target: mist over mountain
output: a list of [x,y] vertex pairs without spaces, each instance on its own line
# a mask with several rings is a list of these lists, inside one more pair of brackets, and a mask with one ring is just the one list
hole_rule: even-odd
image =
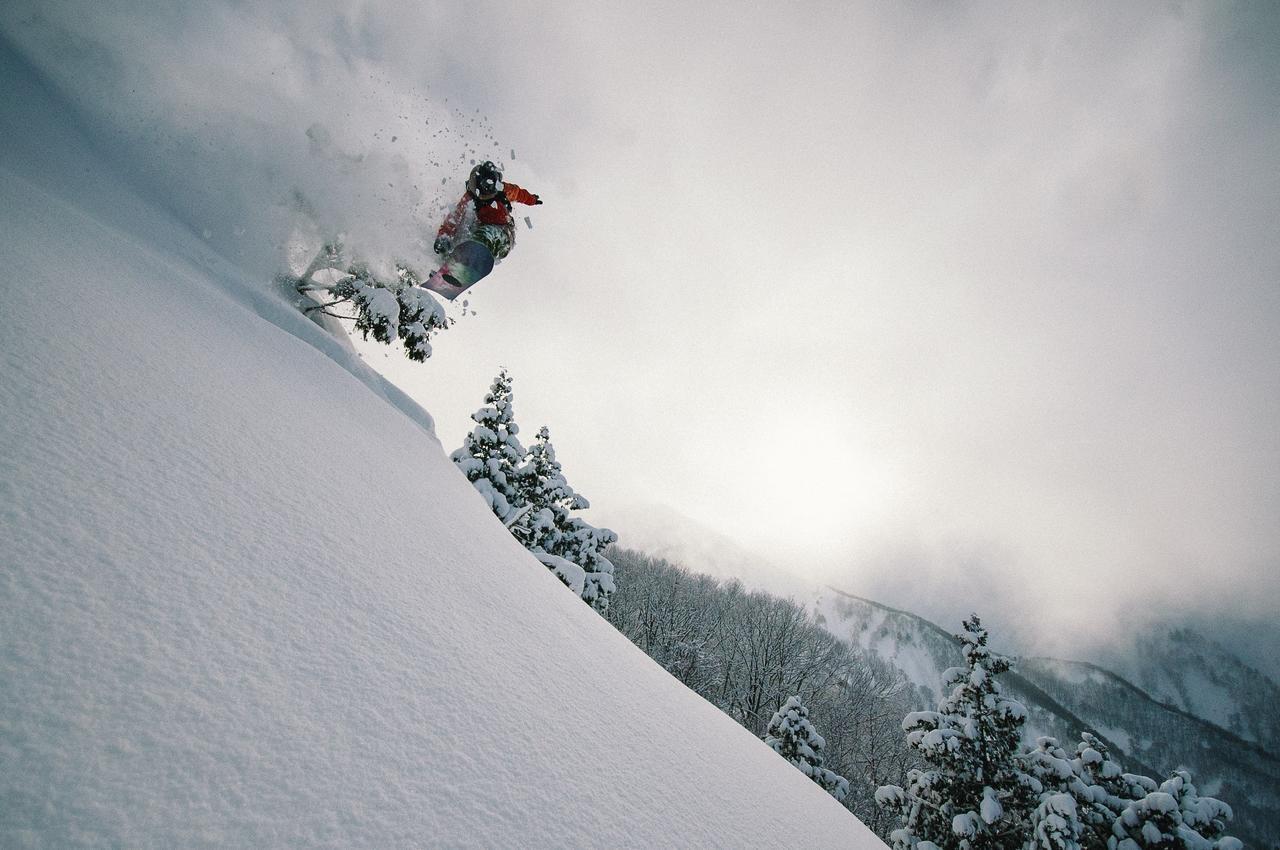
[[1280,624],[1275,617],[1267,618],[1248,618],[1226,614],[1209,615],[1190,610],[1178,617],[1171,618],[1166,626],[1173,628],[1187,626],[1227,648],[1240,659],[1261,671],[1274,681],[1280,681]]
[[1247,740],[1274,751],[1280,742],[1280,689],[1274,680],[1222,644],[1207,637],[1194,627],[1167,624],[1160,626],[1150,626],[1135,634],[1129,643],[1103,649],[1094,656],[1099,665],[1119,674],[1159,701],[1211,722]]
[[788,570],[777,563],[750,551],[727,536],[666,505],[645,501],[624,503],[620,506],[604,505],[598,515],[601,521],[621,534],[620,545],[642,551],[651,556],[682,564],[695,565],[698,571],[722,580],[738,580],[748,587],[763,589],[780,595],[806,599],[813,585],[804,576]]
[[[1160,595],[1134,601],[1105,581],[1058,572],[1038,573],[1015,569],[1016,554],[996,544],[952,540],[945,544],[886,547],[853,566],[835,566],[823,573],[823,582],[940,623],[956,623],[975,610],[991,624],[993,636],[1009,653],[1039,655],[1088,659],[1108,664],[1140,652],[1139,642],[1153,633],[1189,628],[1274,679],[1280,679],[1280,620],[1223,612],[1223,599],[1207,592],[1199,606],[1183,602],[1175,604]],[[1212,573],[1194,572],[1179,580],[1212,586]]]
[[[1077,658],[1128,671],[1155,634],[1189,628],[1230,655],[1234,664],[1243,663],[1275,681],[1280,679],[1280,622],[1179,608],[1145,607],[1125,608],[1121,617],[1112,602],[1102,603],[1094,613],[1063,618],[1052,604],[1056,581],[1038,586],[1038,575],[1018,574],[1009,579],[1005,552],[995,545],[955,544],[949,549],[920,546],[883,551],[881,556],[851,569],[837,565],[818,571],[802,569],[778,559],[763,557],[704,524],[665,505],[648,501],[640,505],[623,500],[621,508],[608,504],[601,516],[623,536],[622,544],[723,579],[736,578],[749,586],[800,599],[811,599],[819,588],[828,584],[912,612],[935,623],[958,623],[969,614],[977,611],[991,627],[996,646],[1011,654]],[[1091,592],[1083,586],[1060,591],[1081,596]]]
[[[1038,657],[1014,657],[1014,670],[1006,675],[1006,687],[1029,708],[1026,739],[1048,734],[1063,743],[1075,742],[1085,730],[1105,740],[1126,769],[1162,777],[1181,767],[1189,768],[1202,789],[1229,802],[1236,813],[1233,830],[1251,846],[1268,847],[1280,828],[1280,755],[1274,748],[1276,684],[1190,630],[1184,629],[1172,633],[1154,632],[1138,642],[1139,654],[1124,659],[1127,668],[1167,689],[1191,708],[1149,692],[1123,676],[1094,663]],[[929,709],[941,702],[944,671],[962,661],[953,631],[918,615],[827,587],[814,602],[821,621],[831,631],[895,666],[912,686],[918,709]]]

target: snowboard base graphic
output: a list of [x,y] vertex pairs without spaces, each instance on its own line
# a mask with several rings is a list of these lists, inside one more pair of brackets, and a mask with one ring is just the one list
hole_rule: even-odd
[[491,272],[495,263],[493,255],[487,246],[475,240],[466,240],[455,246],[441,266],[419,285],[448,299],[452,300]]

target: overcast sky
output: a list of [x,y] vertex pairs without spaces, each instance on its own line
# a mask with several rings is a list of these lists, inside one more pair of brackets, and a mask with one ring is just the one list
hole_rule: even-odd
[[446,449],[456,448],[498,367],[515,374],[518,416],[529,434],[548,423],[570,480],[621,533],[652,504],[664,505],[789,571],[908,607],[1052,608],[1051,622],[1105,629],[1114,617],[1176,606],[1265,620],[1280,608],[1280,6],[1268,3],[516,3],[134,4],[128,13],[98,4],[21,1],[3,13],[4,30],[78,99],[91,129],[113,140],[141,183],[208,233],[212,245],[266,271],[280,252],[281,199],[296,187],[317,217],[377,250],[418,251],[476,155],[500,159],[509,179],[543,196],[510,259],[473,292],[471,307],[422,367],[369,355],[434,413]]

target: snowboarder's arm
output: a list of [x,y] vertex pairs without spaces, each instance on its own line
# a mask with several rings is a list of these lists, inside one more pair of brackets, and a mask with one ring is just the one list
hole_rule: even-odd
[[530,192],[515,184],[508,182],[504,184],[506,197],[512,204],[516,202],[527,205],[535,205],[543,203],[538,196]]
[[466,212],[469,201],[469,196],[465,194],[456,206],[445,219],[438,231],[438,236],[453,237],[456,233],[461,224]]

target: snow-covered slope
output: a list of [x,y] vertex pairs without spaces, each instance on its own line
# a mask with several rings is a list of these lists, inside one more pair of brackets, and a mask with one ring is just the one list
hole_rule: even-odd
[[129,193],[65,118],[65,106],[10,55],[0,55],[0,229],[6,326],[0,343],[0,846],[443,846],[610,847],[883,846],[833,799],[758,741],[658,668],[515,544],[445,457],[425,415],[272,293],[264,281],[246,279],[160,211]]

